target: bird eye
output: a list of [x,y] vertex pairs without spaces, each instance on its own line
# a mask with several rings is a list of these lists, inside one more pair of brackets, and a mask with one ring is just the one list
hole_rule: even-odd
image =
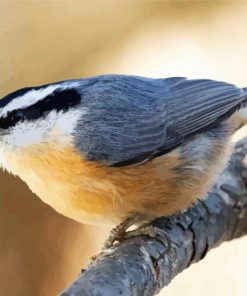
[[19,122],[24,120],[25,118],[25,112],[24,114],[23,110],[13,110],[15,111],[8,112],[6,117],[1,117],[0,120],[0,128],[3,129],[7,129],[14,126]]
[[23,119],[24,115],[23,111],[22,110],[18,110],[16,111],[15,111],[13,115],[11,117],[12,120],[18,121],[22,119]]

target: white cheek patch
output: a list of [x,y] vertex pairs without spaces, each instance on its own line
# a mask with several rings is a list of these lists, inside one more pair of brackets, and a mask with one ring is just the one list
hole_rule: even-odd
[[2,136],[5,144],[14,148],[23,147],[27,147],[34,144],[44,143],[44,142],[52,140],[52,138],[57,141],[64,143],[68,141],[74,128],[77,121],[83,112],[76,110],[71,110],[64,113],[61,111],[58,113],[55,111],[50,112],[46,117],[39,120],[32,121],[30,122],[26,121],[20,122],[14,127],[9,131],[8,135]]
[[86,108],[83,108],[79,110],[72,110],[68,112],[58,115],[57,118],[56,122],[51,131],[50,129],[49,136],[52,138],[59,141],[61,144],[64,143],[68,142],[71,138],[73,132],[77,122],[82,115],[87,113]]

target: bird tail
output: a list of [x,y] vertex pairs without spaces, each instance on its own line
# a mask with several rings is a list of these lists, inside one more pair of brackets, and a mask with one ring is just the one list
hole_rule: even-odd
[[241,96],[242,101],[241,104],[240,109],[245,108],[247,108],[247,87],[243,88],[242,87],[243,94]]
[[244,88],[242,88],[242,89],[244,93],[244,95],[245,93],[247,97],[247,87]]
[[234,118],[236,129],[237,130],[246,125],[247,125],[247,87],[243,88],[242,87],[243,93],[243,94],[241,97],[241,102],[237,111],[233,116]]

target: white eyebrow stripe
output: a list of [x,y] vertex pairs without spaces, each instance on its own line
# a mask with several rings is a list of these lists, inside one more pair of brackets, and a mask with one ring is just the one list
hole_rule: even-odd
[[21,96],[19,96],[14,99],[0,110],[0,116],[6,116],[8,112],[18,109],[23,108],[25,108],[34,104],[40,100],[53,93],[56,89],[61,88],[61,85],[57,84],[58,85],[51,85],[47,87],[39,89],[34,89],[29,91],[25,94]]

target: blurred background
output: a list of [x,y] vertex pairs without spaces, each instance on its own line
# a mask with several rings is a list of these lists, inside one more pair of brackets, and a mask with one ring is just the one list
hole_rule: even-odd
[[[108,73],[132,74],[155,77],[178,76],[209,78],[227,81],[242,86],[247,86],[247,2],[243,1],[109,1],[7,1],[1,0],[0,7],[0,96],[26,86],[37,85],[72,78],[76,78]],[[46,296],[55,295],[62,290],[76,277],[91,255],[95,254],[101,247],[110,228],[81,225],[58,214],[30,192],[26,185],[17,178],[0,171],[0,295],[17,296]],[[243,238],[222,245],[213,251],[201,262],[191,267],[176,278],[164,291],[161,295],[172,296],[218,295],[233,296],[247,295],[247,239]]]

